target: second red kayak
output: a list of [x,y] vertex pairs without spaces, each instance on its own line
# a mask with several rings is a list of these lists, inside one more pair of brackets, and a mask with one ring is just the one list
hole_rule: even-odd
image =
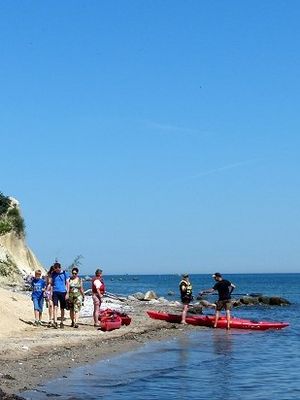
[[116,311],[116,310],[107,309],[105,310],[100,312],[99,316],[100,328],[103,331],[111,331],[117,329],[118,329],[123,325],[130,325],[131,321],[131,317],[124,313]]
[[[286,322],[256,321],[231,317],[231,321],[230,326],[234,329],[264,330],[273,329],[281,329],[290,325]],[[186,317],[186,322],[192,325],[201,326],[212,327],[214,323],[215,317],[214,315],[199,315],[193,316]],[[173,323],[181,323],[181,315],[175,314],[171,314],[163,312],[157,311],[147,311],[148,316],[153,319],[160,320]],[[221,316],[218,321],[217,328],[225,329],[227,325],[226,317]]]

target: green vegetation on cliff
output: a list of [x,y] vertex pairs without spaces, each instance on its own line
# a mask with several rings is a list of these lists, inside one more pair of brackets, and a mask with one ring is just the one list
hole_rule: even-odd
[[20,212],[16,205],[12,201],[9,197],[5,196],[1,191],[0,193],[0,236],[6,234],[10,232],[14,232],[20,237],[25,235],[25,225],[24,220],[20,214]]

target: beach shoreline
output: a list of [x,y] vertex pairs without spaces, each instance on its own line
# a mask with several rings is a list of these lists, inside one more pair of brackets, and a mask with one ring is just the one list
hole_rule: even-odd
[[167,305],[156,304],[140,301],[128,301],[131,311],[132,323],[128,326],[123,326],[119,329],[109,332],[102,332],[93,327],[92,317],[86,316],[81,318],[79,329],[70,328],[70,319],[65,320],[65,329],[55,329],[44,326],[38,327],[31,326],[32,318],[32,312],[28,305],[28,297],[14,293],[13,297],[19,302],[24,302],[24,315],[20,316],[18,323],[18,327],[13,334],[5,332],[2,327],[0,350],[0,387],[5,393],[22,395],[23,391],[33,389],[39,385],[57,377],[64,376],[69,369],[107,359],[136,349],[151,341],[167,340],[186,334],[194,328],[189,325],[170,324],[163,321],[154,321],[147,316],[146,311],[152,308],[180,313],[180,307],[171,310]]

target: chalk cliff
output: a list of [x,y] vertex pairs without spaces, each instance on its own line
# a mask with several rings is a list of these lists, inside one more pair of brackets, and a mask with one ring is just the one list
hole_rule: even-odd
[[[0,283],[21,283],[24,277],[33,273],[33,270],[40,269],[45,272],[44,268],[31,250],[27,245],[25,239],[25,235],[11,230],[10,232],[0,235]],[[20,212],[19,204],[17,200],[10,198],[11,202],[11,205]]]

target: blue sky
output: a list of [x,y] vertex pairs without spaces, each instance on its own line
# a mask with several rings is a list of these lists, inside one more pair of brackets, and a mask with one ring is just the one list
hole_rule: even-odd
[[77,254],[83,254],[82,272],[87,273],[102,265],[106,273],[209,273],[218,270],[225,273],[244,272],[299,272],[299,255],[300,217],[299,208],[300,180],[299,176],[300,24],[300,3],[295,1],[81,1],[3,1],[0,5],[0,44],[1,191],[20,200],[27,228],[27,242],[47,268],[56,257],[68,266]]

